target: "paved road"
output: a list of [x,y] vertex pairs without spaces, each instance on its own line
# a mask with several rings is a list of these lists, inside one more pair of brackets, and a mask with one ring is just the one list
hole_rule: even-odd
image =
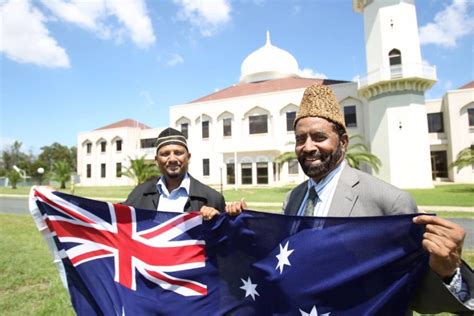
[[[28,199],[24,197],[0,197],[0,213],[19,214],[29,214],[28,207]],[[467,218],[459,219],[461,218],[450,219],[459,224],[466,230],[467,236],[464,247],[467,249],[474,249],[474,218]]]
[[17,198],[19,197],[0,197],[0,213],[21,214],[29,214],[28,201],[28,199],[23,197]]

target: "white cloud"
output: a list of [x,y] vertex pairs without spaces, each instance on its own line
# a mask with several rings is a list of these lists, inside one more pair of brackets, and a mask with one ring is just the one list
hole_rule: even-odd
[[443,47],[452,48],[456,46],[459,39],[474,32],[474,15],[470,9],[474,2],[465,0],[454,0],[452,4],[446,7],[444,10],[437,13],[434,18],[434,22],[430,22],[424,26],[420,27],[420,44],[432,44],[439,45]]
[[316,72],[312,69],[308,68],[302,68],[304,69],[300,70],[300,76],[306,78],[314,78],[323,79],[327,79],[327,77],[324,73],[320,73]]
[[230,3],[226,0],[174,0],[174,3],[181,7],[178,13],[178,18],[185,21],[189,21],[192,26],[197,28],[203,36],[208,37],[213,35],[222,27],[231,20],[230,14],[231,10]]
[[453,87],[453,82],[450,80],[445,80],[447,81],[443,82],[443,89],[447,91],[447,90],[451,90]]
[[302,8],[300,5],[294,5],[291,11],[291,14],[292,16],[297,15],[301,12]]
[[142,0],[133,1],[122,1],[108,0],[107,5],[111,10],[124,25],[129,32],[134,43],[141,48],[147,47],[155,42],[155,38],[150,18],[148,16],[146,6]]
[[32,63],[38,65],[49,67],[70,67],[70,62],[65,50],[59,46],[55,39],[51,37],[48,30],[45,26],[45,16],[37,9],[32,7],[28,1],[7,1],[0,4],[0,15],[2,18],[0,25],[0,52],[2,52],[9,58],[17,62],[24,63]]
[[[16,1],[12,0],[0,1],[0,15],[2,19],[0,26],[0,49],[8,58],[21,63],[31,63],[51,67],[70,67],[70,61],[64,48],[60,47],[57,42],[50,34],[46,26],[47,22],[58,20],[73,24],[79,27],[95,33],[102,38],[114,38],[120,42],[126,37],[130,37],[135,44],[141,48],[147,47],[155,42],[155,37],[151,23],[144,0],[129,0],[125,1],[107,0],[72,0],[68,1],[62,0],[42,0],[43,6],[35,6],[27,0]],[[116,21],[111,20],[112,15],[116,17]]]
[[[137,46],[141,48],[147,47],[155,42],[155,37],[150,18],[149,18],[144,0],[129,0],[125,1],[107,0],[87,0],[89,1],[77,0],[66,1],[62,0],[42,0],[42,2],[55,16],[64,21],[96,33],[99,37],[106,38],[114,37],[117,41],[122,41],[124,34],[128,35]],[[115,16],[119,22],[119,25],[113,24],[109,17]]]
[[176,66],[176,65],[184,63],[184,59],[178,54],[171,53],[173,54],[169,54],[168,58],[165,64],[170,67]]
[[151,96],[150,92],[146,90],[142,90],[144,91],[140,91],[139,95],[144,98],[148,106],[155,105],[155,103],[152,97]]

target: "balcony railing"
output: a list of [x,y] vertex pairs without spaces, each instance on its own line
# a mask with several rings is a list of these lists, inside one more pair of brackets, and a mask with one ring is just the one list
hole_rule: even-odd
[[373,84],[377,82],[384,81],[395,80],[405,78],[418,78],[436,81],[437,77],[436,70],[436,66],[430,66],[422,64],[403,64],[379,69],[371,72],[366,75],[359,78],[358,83],[359,88],[367,86]]

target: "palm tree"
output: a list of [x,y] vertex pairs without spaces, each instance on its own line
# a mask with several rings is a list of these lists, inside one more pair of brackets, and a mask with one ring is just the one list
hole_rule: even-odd
[[[349,137],[349,143],[351,144],[345,154],[345,158],[348,164],[352,167],[356,169],[360,169],[361,164],[366,164],[370,167],[376,172],[378,172],[380,167],[382,164],[379,158],[375,155],[371,153],[366,145],[362,143],[363,139],[361,135],[356,134]],[[357,139],[362,142],[351,143]]]
[[160,173],[156,166],[147,162],[144,156],[137,158],[133,161],[129,156],[130,163],[130,167],[126,167],[124,173],[122,174],[134,180],[138,184],[140,184],[152,177],[160,175]]
[[[345,154],[345,158],[348,164],[353,168],[360,169],[361,164],[366,164],[371,167],[374,171],[378,172],[381,165],[380,159],[369,151],[367,146],[361,142],[355,143],[351,143],[357,139],[361,141],[364,139],[360,135],[356,134],[349,137],[349,145],[348,149]],[[273,161],[281,166],[284,162],[288,162],[297,159],[295,152],[291,151],[292,152],[283,152],[273,160]]]
[[288,162],[297,159],[296,155],[294,151],[290,151],[288,152],[284,152],[282,153],[278,156],[274,158],[274,162],[281,165],[282,164],[285,162]]
[[72,170],[70,165],[67,161],[63,160],[61,160],[53,163],[52,168],[52,179],[56,181],[60,182],[60,188],[65,190],[66,186],[66,182],[71,179],[70,178],[71,172]]
[[472,145],[472,146],[465,148],[459,152],[457,156],[455,161],[450,164],[451,169],[452,168],[457,167],[458,171],[458,172],[465,167],[474,165],[474,145]]
[[13,170],[8,171],[7,176],[8,179],[10,184],[12,187],[12,189],[17,189],[17,184],[20,180],[21,179],[21,175],[15,170],[11,169]]

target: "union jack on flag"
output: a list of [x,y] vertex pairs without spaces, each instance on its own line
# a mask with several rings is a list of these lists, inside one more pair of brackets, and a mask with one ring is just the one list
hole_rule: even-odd
[[[49,228],[63,245],[71,245],[64,249],[68,258],[75,267],[90,261],[108,257],[113,257],[115,274],[114,281],[132,290],[136,290],[136,270],[147,279],[165,289],[175,292],[184,296],[203,295],[207,294],[207,288],[205,284],[171,276],[169,272],[200,268],[205,266],[204,241],[196,239],[174,240],[185,232],[201,224],[202,220],[197,212],[181,214],[166,221],[149,228],[139,227],[137,223],[137,213],[135,209],[126,205],[106,203],[100,208],[94,207],[94,213],[78,205],[61,198],[59,193],[54,193],[43,188],[35,188],[34,195],[39,201],[47,204],[49,210],[45,220]],[[102,218],[100,214],[107,215]]]
[[136,209],[128,206],[92,200],[53,191],[43,187],[34,187],[30,194],[30,209],[40,231],[59,260],[75,312],[79,315],[333,315],[401,315],[407,310],[410,298],[427,266],[428,257],[421,247],[423,228],[412,223],[413,215],[391,216],[368,218],[322,218],[300,217],[247,211],[236,217],[221,215],[211,221],[202,221],[198,212],[174,213]]

